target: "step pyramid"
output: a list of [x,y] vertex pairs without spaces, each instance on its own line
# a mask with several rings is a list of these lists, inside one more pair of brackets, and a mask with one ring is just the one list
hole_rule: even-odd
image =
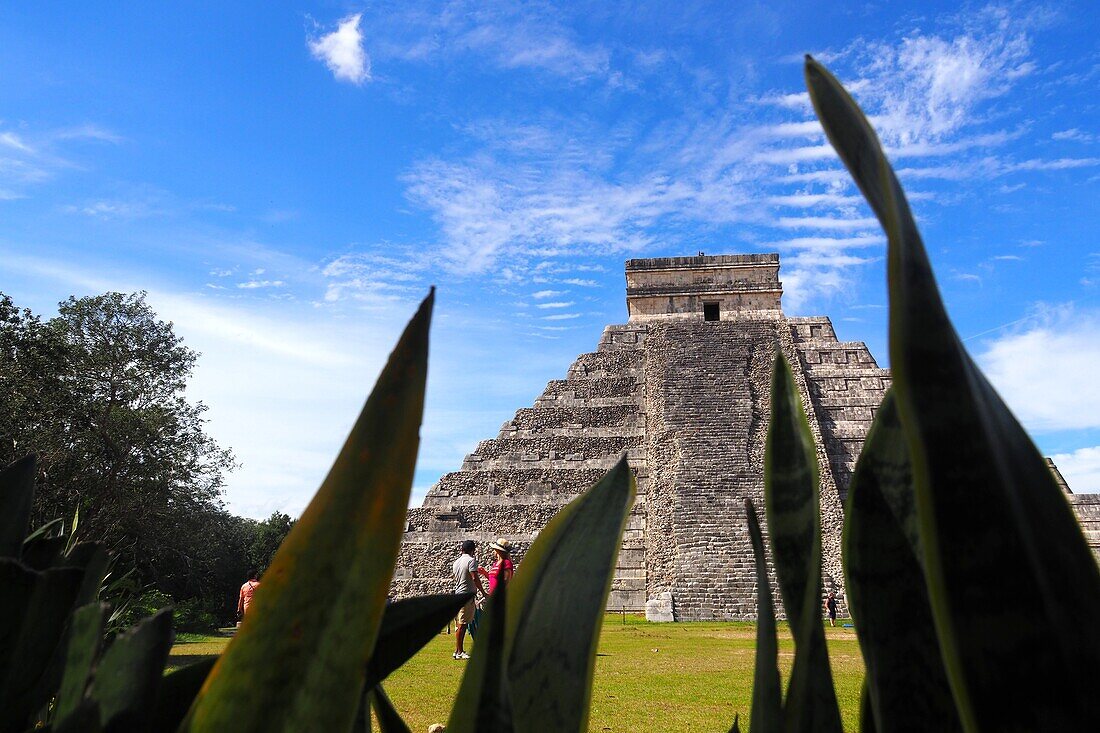
[[854,466],[877,408],[890,384],[890,372],[879,367],[863,342],[839,342],[828,317],[787,317],[782,313],[778,254],[700,256],[627,260],[627,324],[606,326],[596,350],[577,357],[563,380],[552,380],[532,406],[518,410],[493,439],[481,441],[457,471],[444,475],[427,494],[421,507],[410,509],[392,589],[394,597],[453,591],[450,568],[462,540],[475,540],[481,565],[489,562],[488,543],[500,536],[513,541],[518,561],[547,521],[563,506],[596,481],[625,453],[637,481],[637,498],[627,523],[607,609],[640,612],[655,620],[751,619],[756,617],[755,569],[742,502],[750,497],[763,518],[763,457],[770,407],[770,374],[775,353],[782,352],[791,363],[816,444],[820,470],[823,573],[825,588],[843,596],[840,550],[844,499]]

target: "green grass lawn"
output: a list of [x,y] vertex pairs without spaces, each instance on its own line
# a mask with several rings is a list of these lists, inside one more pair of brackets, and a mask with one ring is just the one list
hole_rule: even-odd
[[[747,730],[753,675],[755,625],[750,623],[702,623],[652,624],[628,616],[625,625],[617,614],[606,617],[597,658],[590,722],[590,731],[728,731],[736,712],[741,715],[741,730]],[[383,687],[415,733],[423,733],[431,723],[445,723],[466,662],[452,660],[453,636],[441,633],[407,664],[388,678]],[[859,691],[863,676],[863,663],[853,630],[826,627],[830,657],[845,729],[858,729]],[[171,663],[177,666],[220,651],[228,641],[228,636],[188,636],[173,647]],[[780,671],[786,680],[794,654],[786,625],[780,624]]]

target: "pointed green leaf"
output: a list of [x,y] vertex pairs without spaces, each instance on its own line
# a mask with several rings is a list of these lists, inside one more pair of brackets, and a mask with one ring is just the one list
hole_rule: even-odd
[[[822,66],[808,58],[805,73],[812,100],[825,131],[866,196],[887,234],[890,311],[890,356],[898,414],[910,448],[928,587],[944,662],[962,721],[967,730],[1070,730],[1083,721],[1100,721],[1100,623],[1100,573],[1076,520],[1039,452],[966,352],[946,315],[926,252],[902,190],[870,126],[854,101]],[[1004,705],[1005,700],[1032,700],[1031,706]]]
[[143,731],[147,729],[173,638],[171,608],[165,608],[117,636],[104,653],[97,667],[87,696],[98,705],[101,724],[107,731]]
[[522,571],[517,573],[511,587],[508,614],[509,673],[515,726],[521,730],[550,729],[563,732],[586,731],[596,651],[608,596],[625,525],[635,497],[634,479],[624,457],[596,484],[557,513],[544,528],[525,556]]
[[0,558],[0,587],[3,591],[3,600],[0,604],[0,730],[19,728],[48,701],[48,696],[38,691],[42,677],[48,670],[59,645],[81,581],[81,571],[73,569],[52,569],[41,572],[34,571],[9,558]]
[[502,578],[488,602],[479,637],[463,676],[446,728],[451,733],[479,733],[486,730],[495,733],[511,733],[514,727],[512,713],[510,688],[506,667],[506,624],[510,589]]
[[158,687],[149,725],[149,731],[175,731],[180,725],[202,685],[217,661],[217,657],[210,657],[177,669],[163,677]]
[[767,572],[767,561],[761,532],[755,508],[751,500],[746,498],[745,503],[749,532],[754,554],[757,585],[757,624],[754,678],[749,733],[778,733],[782,728],[782,691],[778,666],[778,648],[774,606],[771,588]]
[[910,532],[914,532],[917,522],[908,449],[891,392],[887,394],[877,412],[849,486],[845,519],[843,555],[847,594],[866,667],[866,683],[876,730],[886,733],[912,729],[913,721],[920,721],[923,729],[939,731],[962,730],[939,649],[922,568]]
[[790,366],[782,354],[778,353],[774,364],[771,389],[771,417],[766,441],[764,478],[767,520],[777,574],[786,611],[795,640],[796,652],[783,713],[784,729],[790,731],[840,732],[841,726],[819,609],[821,597],[821,551],[818,468],[815,445]]
[[454,617],[462,606],[472,598],[474,594],[440,594],[403,599],[386,606],[379,632],[378,639],[368,663],[364,687],[371,689],[418,652],[426,644]]
[[381,733],[411,733],[407,725],[399,715],[381,686],[377,684],[372,690],[370,694],[372,706],[377,717]]
[[735,719],[730,729],[729,733],[740,733],[739,722],[739,715],[735,713]]
[[28,455],[8,465],[0,471],[0,550],[0,557],[19,558],[23,542],[28,532],[30,515],[33,499],[34,483],[37,467],[37,461],[35,455]]
[[241,629],[220,657],[183,725],[189,730],[296,731],[307,729],[346,730],[354,723],[366,666],[376,639],[403,530],[417,452],[423,408],[433,290],[408,325],[325,481],[272,560]]
[[90,603],[77,609],[73,614],[68,635],[64,669],[57,693],[54,712],[54,719],[64,723],[80,706],[84,699],[84,694],[91,676],[94,663],[99,652],[108,606],[103,603]]

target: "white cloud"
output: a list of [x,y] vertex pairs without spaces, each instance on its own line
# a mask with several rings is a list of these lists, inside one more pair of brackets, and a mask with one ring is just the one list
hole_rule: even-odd
[[532,297],[536,299],[543,299],[556,296],[565,294],[566,291],[548,290],[541,290],[532,294]]
[[575,313],[571,313],[569,314],[555,314],[541,317],[545,320],[555,321],[560,320],[568,320],[575,319],[581,317],[581,314]]
[[880,225],[876,218],[845,219],[828,217],[780,217],[776,222],[777,227],[790,229],[807,228],[812,228],[831,231],[876,228]]
[[283,287],[286,283],[281,280],[251,280],[245,282],[237,283],[236,287],[240,289],[252,289],[275,288]]
[[1088,143],[1093,142],[1096,138],[1095,134],[1088,133],[1076,128],[1064,130],[1052,133],[1051,138],[1058,141],[1072,141]]
[[1079,448],[1071,453],[1058,453],[1051,457],[1074,493],[1100,493],[1100,446]]
[[35,151],[16,134],[9,132],[2,132],[0,135],[0,144],[23,153],[33,154]]
[[370,60],[363,47],[363,35],[359,27],[362,14],[354,14],[343,18],[335,31],[308,41],[309,48],[313,56],[324,63],[334,75],[336,79],[350,82],[354,84],[361,84],[371,79]]
[[1012,170],[1028,171],[1047,170],[1062,170],[1096,166],[1100,165],[1100,158],[1090,157],[1088,158],[1063,158],[1050,160],[1034,159],[1011,164],[1007,166]]
[[557,309],[570,307],[576,304],[573,300],[566,302],[550,302],[537,304],[536,307],[540,309]]
[[1094,389],[1096,364],[1100,362],[1100,312],[1079,310],[1071,306],[1039,308],[1026,324],[988,343],[977,359],[994,386],[1028,429],[1038,433],[1057,430],[1100,428],[1100,390]]

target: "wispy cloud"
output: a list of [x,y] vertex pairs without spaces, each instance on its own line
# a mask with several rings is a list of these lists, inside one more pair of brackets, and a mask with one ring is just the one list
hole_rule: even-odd
[[336,29],[315,39],[308,40],[308,45],[311,53],[317,60],[322,61],[338,80],[346,81],[358,85],[371,80],[371,66],[369,58],[363,47],[363,35],[360,29],[361,14],[352,14],[340,20]]
[[542,309],[554,309],[567,308],[575,305],[575,301],[568,301],[564,302],[556,302],[540,303],[536,305],[537,308]]

